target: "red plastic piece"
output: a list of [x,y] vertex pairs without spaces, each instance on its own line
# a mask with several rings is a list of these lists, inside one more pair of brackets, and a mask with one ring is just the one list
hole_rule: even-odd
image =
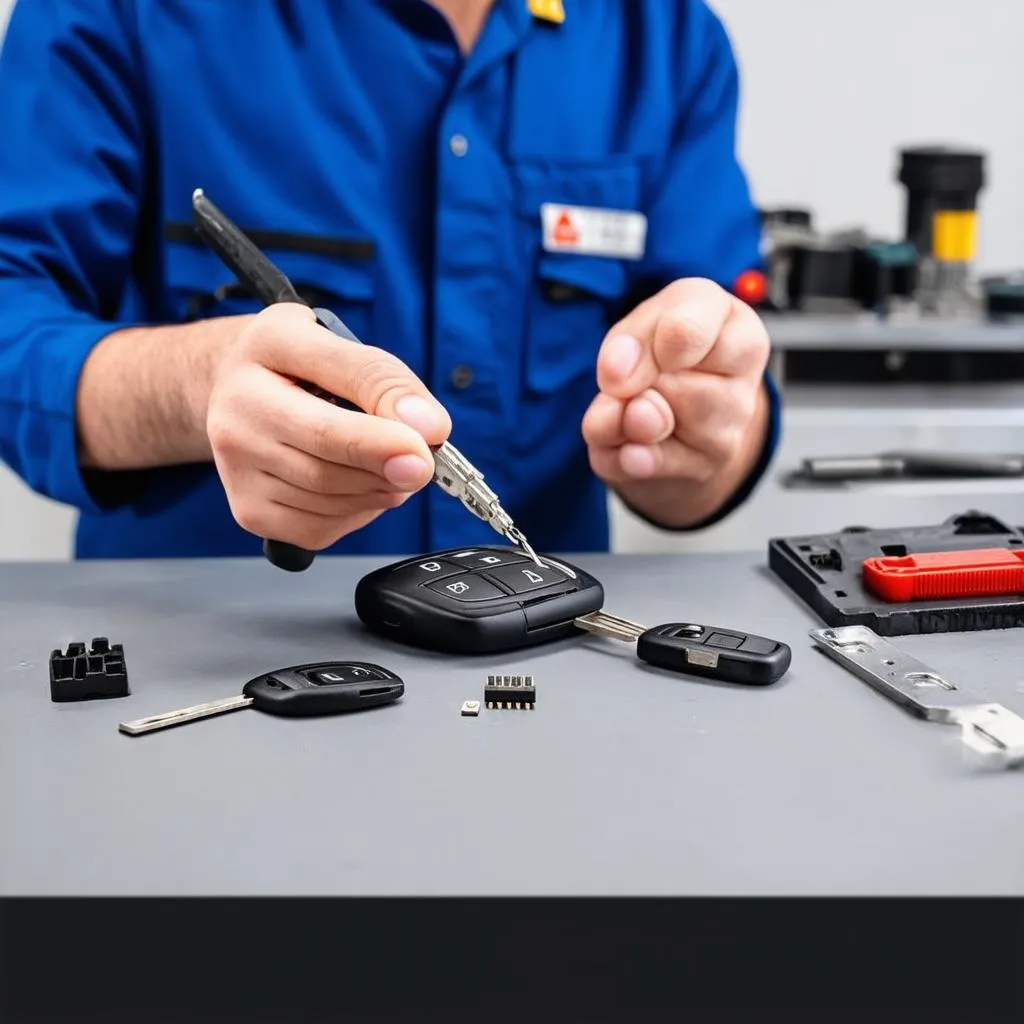
[[998,596],[1024,593],[1024,551],[996,548],[965,551],[913,554],[900,557],[882,557],[866,559],[863,565],[863,576],[866,587],[884,600],[894,603],[929,600]]

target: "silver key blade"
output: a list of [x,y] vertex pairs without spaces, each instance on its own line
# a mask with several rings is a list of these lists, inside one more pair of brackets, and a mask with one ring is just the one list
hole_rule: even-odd
[[598,611],[579,617],[574,620],[576,626],[588,632],[625,642],[634,642],[648,630],[645,626],[603,611]]
[[249,707],[253,702],[252,697],[238,696],[196,705],[176,711],[151,716],[129,722],[119,724],[119,731],[129,735],[138,735],[174,726],[199,719]]

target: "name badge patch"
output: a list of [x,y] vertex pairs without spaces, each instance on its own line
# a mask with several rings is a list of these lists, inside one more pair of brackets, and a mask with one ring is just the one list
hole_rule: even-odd
[[636,260],[641,259],[645,253],[647,218],[640,212],[563,205],[546,203],[541,206],[544,249],[551,252],[572,252],[577,254]]

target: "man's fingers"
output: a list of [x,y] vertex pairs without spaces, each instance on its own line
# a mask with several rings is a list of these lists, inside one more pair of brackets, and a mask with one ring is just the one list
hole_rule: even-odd
[[300,490],[327,496],[339,497],[375,491],[398,494],[410,494],[422,486],[424,473],[422,457],[405,455],[396,456],[384,464],[383,475],[323,460],[286,444],[267,440],[257,444],[252,451],[252,466]]
[[294,303],[284,303],[268,307],[254,319],[247,332],[247,354],[257,362],[285,376],[312,383],[374,415],[406,423],[422,435],[430,446],[442,443],[450,434],[451,422],[448,413],[413,372],[401,360],[380,348],[359,344],[337,336],[315,322],[313,311]]
[[731,305],[730,313],[722,326],[717,341],[705,359],[696,367],[704,372],[734,377],[759,378],[764,374],[770,354],[770,341],[766,326],[754,309],[738,299],[730,297]]
[[675,434],[680,439],[701,448],[700,438],[713,438],[743,427],[753,417],[757,404],[757,389],[752,387],[744,380],[701,372],[667,376],[658,383],[659,390],[675,413]]
[[582,433],[584,441],[590,446],[605,447],[613,447],[624,443],[626,439],[623,430],[623,421],[624,403],[605,394],[597,394],[584,416],[582,423]]
[[653,321],[648,331],[635,333],[619,329],[608,333],[599,350],[597,360],[597,383],[602,393],[615,398],[625,400],[633,397],[654,384],[659,372],[655,363],[648,339],[654,329]]
[[596,396],[584,417],[583,424],[583,437],[588,445],[611,448],[627,443],[655,444],[671,436],[675,427],[675,420],[671,408],[663,395],[656,391],[649,390],[626,402],[601,394]]
[[601,391],[610,396],[625,399],[635,396],[655,382],[658,373],[651,351],[650,340],[664,305],[664,290],[638,305],[609,330],[599,350],[597,362],[597,383]]
[[598,383],[601,390],[614,397],[629,398],[654,385],[661,374],[698,365],[714,345],[720,331],[730,313],[731,296],[714,283],[701,279],[685,279],[673,283],[639,305],[608,332],[598,356]]
[[623,432],[626,441],[644,445],[655,444],[671,436],[676,427],[676,419],[670,405],[662,393],[652,389],[648,389],[626,403],[623,412]]
[[663,396],[657,392],[648,390],[627,403],[603,394],[596,396],[584,417],[582,431],[585,442],[589,445],[601,448],[611,448],[630,442],[653,444],[665,439],[673,433],[675,422],[671,409]]
[[[408,456],[403,465],[403,486],[426,485],[433,473],[433,456],[422,436],[410,427],[393,420],[339,408],[262,367],[255,366],[235,376],[230,393],[223,396],[216,415],[207,424],[211,441],[219,452],[250,455],[254,434],[269,437],[325,462],[356,468],[386,478],[386,464],[398,456]],[[242,424],[266,426],[261,430],[250,429],[241,437]],[[418,474],[410,472],[410,457],[419,461]]]
[[380,511],[358,513],[342,519],[294,509],[288,506],[267,501],[258,504],[240,503],[229,495],[233,515],[242,528],[259,537],[268,538],[295,545],[310,551],[321,551],[329,547],[341,538],[367,525],[381,515]]
[[623,484],[635,481],[671,477],[690,480],[697,483],[708,480],[714,474],[716,465],[707,455],[693,449],[673,437],[658,444],[650,445],[641,445],[630,443],[614,448],[589,448],[589,458],[591,467],[596,474],[610,484]]
[[262,473],[255,485],[265,501],[301,512],[313,514],[337,521],[367,513],[380,513],[400,506],[412,495],[408,492],[404,493],[379,490],[339,495],[332,495],[303,489],[267,473]]
[[710,373],[747,377],[762,374],[768,359],[769,344],[767,332],[761,320],[751,308],[712,282],[702,279],[685,279],[674,283],[640,305],[610,330],[598,354],[597,376],[599,388],[610,396],[627,399],[657,385],[662,375],[697,369]]
[[661,373],[673,373],[698,367],[709,357],[733,311],[735,300],[730,294],[711,282],[700,279],[686,279],[664,290],[665,306],[656,324],[651,342],[654,361]]

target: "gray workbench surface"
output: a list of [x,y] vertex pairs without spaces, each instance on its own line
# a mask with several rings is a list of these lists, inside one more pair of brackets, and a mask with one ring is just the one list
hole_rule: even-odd
[[[684,619],[758,632],[787,641],[795,649],[791,672],[773,688],[748,690],[687,680],[640,667],[629,648],[590,636],[515,655],[466,660],[386,646],[361,632],[350,599],[358,576],[382,561],[322,559],[304,576],[283,575],[262,561],[0,565],[0,893],[9,894],[1024,894],[1024,772],[981,774],[964,764],[955,730],[914,720],[812,648],[806,633],[816,622],[751,556],[589,556],[575,559],[606,583],[608,609],[649,624]],[[405,677],[408,694],[399,705],[340,718],[295,722],[248,710],[136,738],[120,735],[116,723],[236,693],[246,678],[273,667],[337,656],[380,661]],[[906,638],[904,648],[983,695],[1024,711],[1024,635],[1017,631]],[[49,700],[47,659],[50,649],[98,635],[124,644],[133,695],[126,699],[57,705]],[[459,717],[461,701],[480,696],[486,673],[532,671],[538,684],[537,710]]]
[[851,315],[831,314],[767,314],[764,318],[776,351],[847,349],[865,350],[1012,351],[1024,351],[1024,320],[992,322],[979,318],[959,318],[895,317],[885,322],[868,313]]

